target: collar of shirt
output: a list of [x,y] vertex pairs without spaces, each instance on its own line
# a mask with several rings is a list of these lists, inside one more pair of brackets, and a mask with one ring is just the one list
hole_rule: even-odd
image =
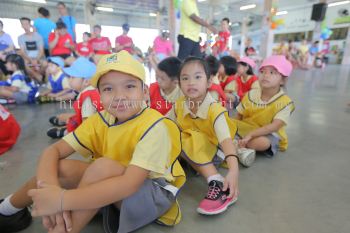
[[[200,105],[198,109],[196,114],[194,114],[189,108],[189,104],[187,99],[184,103],[184,107],[183,116],[184,118],[188,113],[193,118],[197,118],[207,119],[210,106],[213,103],[215,103],[215,101],[212,97],[208,91],[206,95],[206,96],[202,103]],[[195,104],[193,101],[192,104]]]
[[182,93],[180,87],[177,85],[175,89],[170,93],[167,95],[164,93],[162,89],[160,89],[161,96],[166,100],[171,103],[175,103],[178,98],[182,96]]
[[261,99],[262,90],[260,89],[252,89],[250,96],[251,100],[259,104],[268,104],[274,101],[281,96],[284,95],[284,92],[282,88],[280,88],[279,92],[276,94],[266,102]]
[[54,75],[54,73],[52,76],[54,80],[57,80],[63,72],[62,72],[61,68],[58,73]]
[[18,71],[13,72],[12,76],[17,75],[23,75],[23,74],[20,70],[16,70]]
[[[113,125],[117,123],[118,123],[117,118],[115,117],[107,111],[105,109],[106,113],[104,116],[105,121],[108,122],[109,125]],[[141,108],[139,112],[132,116],[128,119],[125,121],[127,121],[135,116],[139,114],[146,108],[148,108],[148,107],[145,101],[144,100],[141,104]]]
[[220,80],[219,82],[218,74],[214,76],[212,80],[212,83],[215,84],[220,85]]

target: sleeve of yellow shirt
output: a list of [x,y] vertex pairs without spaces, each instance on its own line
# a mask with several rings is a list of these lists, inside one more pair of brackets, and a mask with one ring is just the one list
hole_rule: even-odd
[[229,92],[233,93],[237,92],[237,88],[236,81],[234,80],[232,81],[226,85],[224,90],[225,92]]
[[274,119],[278,119],[282,121],[287,125],[289,122],[290,117],[294,108],[293,104],[290,104],[276,114],[274,118]]
[[154,126],[144,137],[141,141],[139,141],[135,148],[132,159],[130,164],[137,166],[152,172],[160,174],[165,175],[167,170],[167,165],[169,161],[171,147],[171,143],[167,128],[165,124],[161,121]]
[[166,117],[174,121],[176,121],[176,118],[175,109],[173,106],[165,116]]
[[257,80],[254,82],[253,83],[251,87],[251,89],[260,89],[260,85],[258,80]]
[[196,14],[197,10],[196,12],[196,2],[192,0],[183,0],[182,7],[184,13],[189,17],[194,14]]
[[66,77],[62,80],[62,85],[63,89],[70,89],[71,88],[69,83],[69,79],[70,78]]
[[76,130],[63,137],[63,140],[67,142],[74,150],[80,154],[85,157],[88,157],[94,154],[93,148],[93,144],[94,137],[96,137],[94,128],[95,122],[94,123],[95,118],[91,117],[93,118],[89,118],[82,123]]
[[82,118],[86,118],[94,114],[95,112],[96,114],[96,109],[93,104],[90,97],[87,97],[82,104],[81,110]]
[[231,138],[230,130],[225,117],[224,114],[222,114],[218,116],[214,124],[214,128],[215,132],[216,135],[219,143],[223,142],[225,139],[230,138]]

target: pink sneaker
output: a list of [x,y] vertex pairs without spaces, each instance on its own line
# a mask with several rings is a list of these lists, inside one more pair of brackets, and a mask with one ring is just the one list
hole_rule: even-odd
[[209,184],[207,196],[201,201],[197,209],[197,212],[201,214],[208,215],[212,215],[219,214],[227,210],[228,207],[233,204],[237,201],[237,198],[227,198],[228,194],[229,194],[229,190],[228,189],[225,193],[222,189],[223,187],[223,182],[213,180]]

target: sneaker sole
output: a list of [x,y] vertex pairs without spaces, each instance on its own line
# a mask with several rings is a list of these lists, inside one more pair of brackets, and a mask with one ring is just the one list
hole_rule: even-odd
[[212,211],[209,212],[204,210],[201,208],[197,208],[197,212],[200,214],[205,215],[215,215],[225,212],[228,208],[229,207],[235,203],[239,199],[237,198],[233,199],[232,198],[231,202],[230,202],[223,208],[218,210]]
[[256,157],[256,154],[257,153],[253,152],[247,156],[244,160],[245,161],[241,161],[241,164],[246,167],[250,167],[254,162]]

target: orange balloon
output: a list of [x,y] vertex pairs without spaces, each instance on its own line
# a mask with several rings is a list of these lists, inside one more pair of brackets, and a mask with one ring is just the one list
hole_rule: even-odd
[[272,22],[271,25],[271,29],[276,29],[278,25],[276,24],[278,23]]

